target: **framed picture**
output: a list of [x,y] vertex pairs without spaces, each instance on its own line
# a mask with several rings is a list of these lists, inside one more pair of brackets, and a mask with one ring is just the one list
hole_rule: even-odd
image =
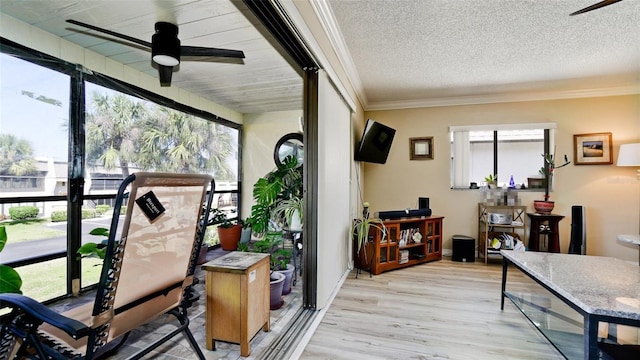
[[420,137],[416,138],[410,138],[410,160],[428,160],[433,159],[433,137]]
[[579,165],[604,165],[613,163],[612,148],[612,133],[608,132],[609,133],[600,133],[578,134],[574,135],[574,164]]

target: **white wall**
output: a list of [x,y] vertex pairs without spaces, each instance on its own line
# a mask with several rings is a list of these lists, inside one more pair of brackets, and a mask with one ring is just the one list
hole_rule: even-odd
[[273,157],[274,148],[278,140],[285,134],[295,132],[300,132],[299,117],[302,116],[302,111],[291,111],[275,112],[256,114],[246,114],[244,118],[242,146],[243,151],[242,158],[242,205],[243,213],[240,215],[244,218],[250,216],[251,206],[255,203],[252,198],[253,186],[258,179],[276,168]]

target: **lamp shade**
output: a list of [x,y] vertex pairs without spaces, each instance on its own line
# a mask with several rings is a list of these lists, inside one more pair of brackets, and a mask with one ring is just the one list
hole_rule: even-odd
[[636,166],[640,167],[640,143],[633,143],[629,144],[621,144],[617,162],[617,166]]

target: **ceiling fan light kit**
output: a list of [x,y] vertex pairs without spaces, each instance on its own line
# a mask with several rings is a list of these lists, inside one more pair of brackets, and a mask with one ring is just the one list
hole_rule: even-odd
[[157,22],[155,25],[155,29],[156,33],[152,36],[152,58],[155,63],[166,66],[177,66],[180,62],[180,41],[177,37],[178,32],[178,28],[173,24],[165,22]]
[[[159,80],[162,87],[170,86],[174,66],[179,65],[181,56],[213,58],[217,57],[221,57],[242,60],[245,57],[243,51],[216,48],[187,46],[182,46],[178,37],[178,26],[168,22],[155,22],[155,32],[152,36],[151,43],[106,29],[70,19],[66,22],[80,26],[128,41],[142,46],[149,49],[152,55],[152,61],[157,64]],[[216,61],[214,58],[207,61]],[[240,61],[240,65],[245,63]]]

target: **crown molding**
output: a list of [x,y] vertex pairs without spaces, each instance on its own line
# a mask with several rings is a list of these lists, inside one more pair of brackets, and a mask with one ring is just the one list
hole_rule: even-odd
[[368,102],[359,74],[348,49],[334,15],[327,0],[309,0],[310,3],[326,34],[333,49],[337,56],[341,66],[347,74],[348,80],[355,92],[358,99],[363,106]]
[[554,91],[523,93],[501,93],[482,95],[476,95],[445,97],[403,101],[395,101],[370,103],[365,105],[365,111],[407,109],[412,108],[435,107],[471,105],[501,103],[554,100],[612,96],[633,95],[640,94],[640,85],[629,85],[625,86],[590,89],[581,89]]

